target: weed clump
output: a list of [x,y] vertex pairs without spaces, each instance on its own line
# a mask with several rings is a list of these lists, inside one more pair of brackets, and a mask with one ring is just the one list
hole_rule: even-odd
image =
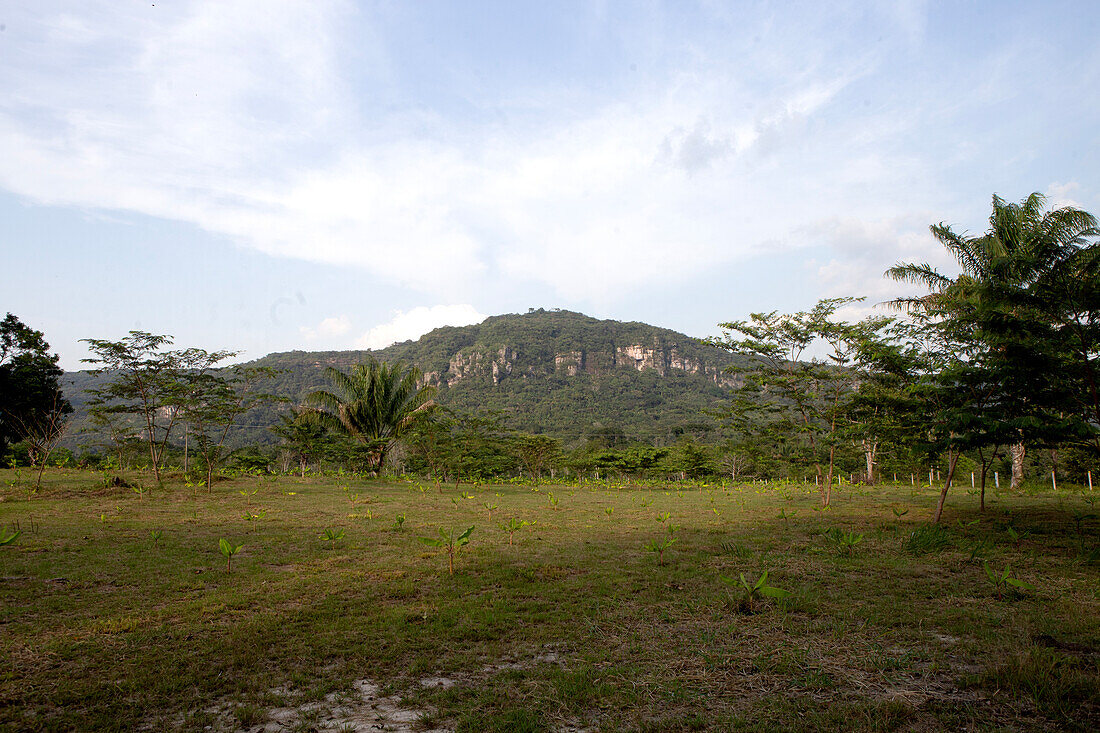
[[941,552],[954,545],[949,529],[937,524],[925,524],[914,529],[907,540],[905,547],[906,552],[913,555],[920,555]]

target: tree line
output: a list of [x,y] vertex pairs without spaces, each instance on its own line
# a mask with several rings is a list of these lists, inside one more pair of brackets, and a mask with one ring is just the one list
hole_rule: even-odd
[[[983,507],[987,480],[1010,467],[1014,487],[1024,478],[1025,455],[1037,456],[1056,473],[1088,465],[1100,447],[1100,381],[1095,360],[1100,349],[1100,259],[1096,219],[1073,206],[1050,210],[1039,193],[1017,204],[994,197],[988,231],[974,237],[937,223],[930,231],[959,265],[958,275],[945,275],[926,263],[899,263],[885,274],[897,281],[922,286],[924,293],[887,303],[885,311],[854,323],[837,318],[840,311],[864,302],[858,298],[825,299],[803,313],[752,313],[748,319],[721,323],[724,335],[709,342],[742,358],[728,369],[740,379],[725,408],[705,416],[717,430],[686,428],[672,445],[649,445],[604,425],[567,448],[554,437],[509,431],[492,411],[451,409],[439,404],[415,367],[369,359],[347,371],[327,368],[328,389],[312,391],[300,404],[282,404],[275,451],[227,451],[226,436],[239,417],[260,403],[279,401],[264,388],[277,373],[270,367],[219,366],[236,352],[172,348],[172,338],[135,331],[119,341],[88,339],[92,366],[108,380],[91,390],[90,417],[108,441],[103,450],[119,466],[139,459],[159,478],[169,460],[187,471],[201,470],[206,486],[231,459],[239,467],[265,468],[279,462],[300,471],[332,464],[377,475],[390,467],[429,476],[438,483],[523,474],[537,479],[562,473],[612,477],[672,477],[785,478],[816,483],[824,506],[842,478],[873,483],[885,475],[914,477],[933,465],[932,482],[942,488],[934,519],[939,520],[949,490],[967,470],[977,477]],[[0,325],[0,450],[43,466],[71,409],[57,384],[60,370],[43,337],[10,314]]]

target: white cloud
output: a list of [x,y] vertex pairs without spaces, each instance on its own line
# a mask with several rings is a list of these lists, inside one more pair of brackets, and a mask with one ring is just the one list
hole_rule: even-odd
[[356,347],[375,350],[384,348],[403,341],[416,339],[434,329],[444,326],[462,326],[476,324],[484,320],[487,316],[478,312],[471,304],[457,304],[456,305],[418,306],[406,312],[396,311],[392,320],[371,329],[356,341]]
[[[838,99],[866,73],[864,61],[841,64],[818,48],[801,63],[778,48],[757,51],[762,70],[749,73],[726,60],[689,59],[652,77],[644,86],[592,101],[581,91],[515,90],[513,98],[485,102],[518,122],[450,120],[408,105],[367,115],[347,79],[345,26],[364,21],[345,2],[284,3],[244,0],[233,3],[190,3],[140,12],[112,3],[44,18],[0,54],[0,86],[10,91],[0,103],[0,186],[38,202],[144,214],[187,222],[271,255],[360,268],[372,276],[450,301],[470,300],[504,278],[520,286],[546,284],[567,302],[599,307],[650,288],[677,283],[774,248],[804,246],[800,230],[841,211],[858,220],[875,221],[898,214],[906,196],[921,198],[920,186],[935,186],[935,177],[913,158],[886,144],[905,132],[911,116],[881,111],[841,120]],[[384,41],[370,35],[355,47],[355,57],[378,67],[364,74],[384,77],[390,66]],[[859,265],[841,257],[829,278],[841,281],[840,268]],[[49,57],[22,62],[44,45]]]
[[1058,208],[1069,207],[1085,209],[1083,204],[1071,197],[1075,192],[1079,191],[1080,187],[1078,183],[1073,181],[1064,183],[1052,182],[1048,187],[1044,193],[1047,199],[1047,203],[1050,208]]
[[306,339],[312,341],[321,339],[330,340],[346,335],[351,330],[352,326],[349,316],[343,315],[324,318],[315,328],[305,327],[299,329],[300,334]]
[[957,266],[944,249],[929,233],[928,226],[933,219],[929,213],[872,221],[849,219],[831,219],[818,222],[801,230],[810,241],[823,245],[836,256],[823,263],[814,263],[821,291],[826,297],[865,296],[867,301],[857,307],[850,307],[844,313],[844,318],[864,317],[873,312],[883,312],[876,305],[896,298],[921,293],[920,287],[898,283],[883,276],[886,270],[900,263],[928,263],[948,275],[958,270]]
[[268,254],[363,268],[378,277],[453,299],[477,293],[496,272],[514,280],[546,283],[571,300],[603,302],[758,252],[790,197],[812,198],[812,190],[764,167],[772,156],[804,157],[796,149],[806,119],[830,104],[852,78],[839,73],[793,81],[772,91],[752,92],[733,76],[680,73],[655,92],[562,111],[551,108],[571,98],[543,100],[539,122],[512,128],[494,123],[447,136],[432,133],[434,121],[400,112],[363,124],[341,76],[342,26],[351,10],[339,1],[280,5],[250,0],[236,3],[196,3],[139,13],[108,3],[95,12],[58,14],[38,23],[53,55],[34,64],[17,60],[40,40],[30,31],[0,62],[0,85],[13,91],[0,106],[0,185],[38,202],[134,212],[192,223]]

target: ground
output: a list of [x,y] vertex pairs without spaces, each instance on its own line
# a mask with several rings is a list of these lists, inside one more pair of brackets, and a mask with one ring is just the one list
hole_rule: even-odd
[[[938,489],[904,486],[844,486],[823,511],[813,486],[595,483],[575,486],[449,485],[352,477],[240,477],[216,482],[211,492],[172,475],[162,488],[149,475],[50,470],[36,495],[26,472],[0,471],[0,538],[21,533],[0,550],[0,727],[13,730],[406,730],[486,731],[867,730],[1094,730],[1100,727],[1100,507],[1081,488],[991,494],[984,515],[966,487],[952,492],[942,528],[927,526]],[[447,552],[419,540],[475,527],[449,575]],[[739,575],[752,584],[767,570],[767,585],[791,593],[786,598],[744,598]],[[997,580],[1003,571],[1030,588],[992,582],[985,563]],[[241,545],[229,568],[218,543]],[[510,534],[501,526],[514,518],[532,523]]]

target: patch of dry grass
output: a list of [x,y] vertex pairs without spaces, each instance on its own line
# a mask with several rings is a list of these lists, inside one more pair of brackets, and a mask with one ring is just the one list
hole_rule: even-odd
[[[1100,584],[1093,505],[1075,491],[993,496],[985,516],[965,491],[951,496],[948,523],[943,530],[922,530],[936,493],[901,487],[852,488],[837,495],[832,509],[820,511],[812,487],[786,486],[464,486],[457,490],[348,478],[238,478],[196,492],[177,480],[140,496],[124,486],[105,486],[99,474],[51,470],[39,495],[10,486],[0,494],[0,523],[24,531],[16,542],[0,549],[0,649],[7,668],[0,681],[0,726],[33,730],[170,728],[261,729],[276,720],[303,731],[366,721],[357,711],[326,719],[323,713],[367,683],[398,709],[419,711],[414,727],[454,730],[744,730],[1095,729],[1100,721]],[[749,614],[717,576],[757,576],[767,570],[770,584],[792,592],[788,599],[757,601]],[[446,557],[416,539],[473,525],[476,529],[449,576]],[[997,598],[982,569],[983,561],[1030,582],[1036,590]],[[823,537],[832,527],[864,535],[849,551]],[[221,537],[244,546],[229,573],[217,546]],[[668,523],[678,525],[662,561],[644,545],[667,534]],[[512,546],[500,524],[514,517],[533,523],[516,532]],[[335,543],[320,538],[326,527],[345,531]],[[0,472],[0,487],[16,480],[12,472]],[[150,477],[132,474],[126,480],[149,485]],[[425,679],[445,679],[454,684],[424,686]],[[272,693],[294,689],[293,700]]]

